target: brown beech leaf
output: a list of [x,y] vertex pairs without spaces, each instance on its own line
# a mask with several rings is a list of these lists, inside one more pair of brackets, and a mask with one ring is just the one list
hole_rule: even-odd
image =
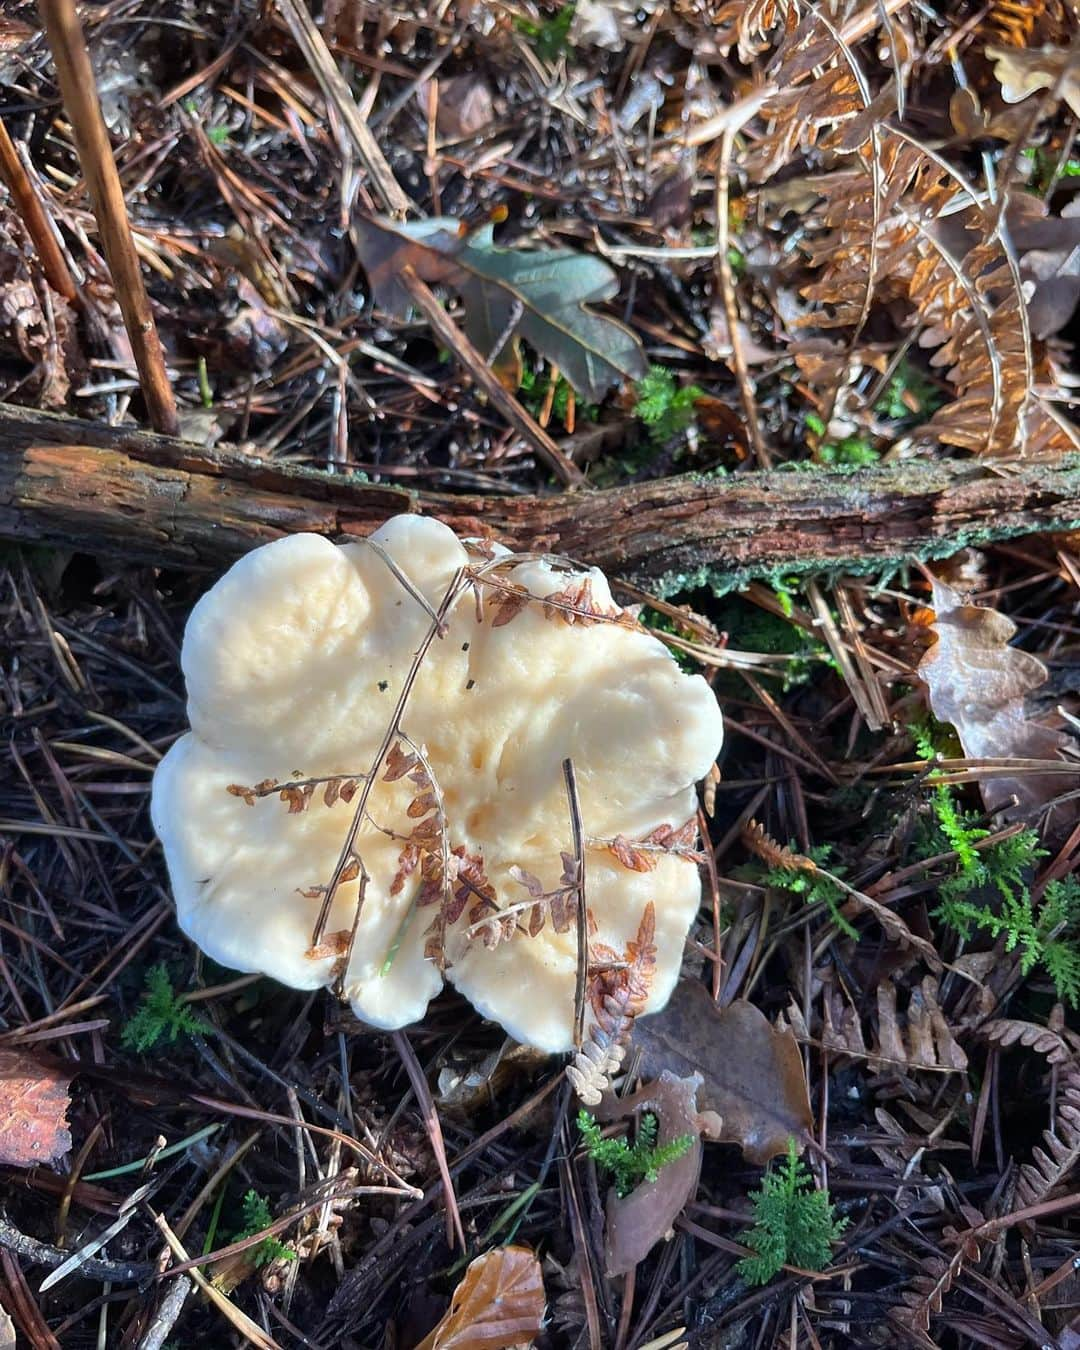
[[69,1086],[70,1075],[46,1066],[19,1050],[0,1047],[0,1163],[17,1166],[31,1166],[55,1161],[70,1149],[72,1141],[65,1114],[70,1106]]
[[470,1263],[452,1298],[450,1310],[416,1350],[498,1350],[529,1343],[541,1330],[546,1302],[540,1263],[531,1250],[521,1246],[507,1246],[491,1250]]
[[641,1074],[657,1078],[666,1069],[683,1078],[700,1072],[704,1080],[698,1096],[699,1110],[716,1113],[722,1120],[722,1131],[715,1136],[719,1141],[739,1143],[747,1160],[760,1165],[785,1151],[789,1137],[804,1138],[814,1122],[798,1043],[790,1030],[778,1031],[755,1005],[741,999],[718,1011],[706,988],[695,980],[680,981],[664,1011],[641,1020],[635,1028],[634,1045],[642,1053]]
[[626,1197],[619,1197],[614,1186],[609,1192],[606,1207],[605,1256],[607,1276],[625,1275],[640,1263],[657,1243],[670,1236],[675,1220],[694,1196],[699,1178],[702,1152],[701,1135],[703,1126],[716,1124],[702,1121],[697,1111],[697,1095],[703,1079],[697,1072],[686,1079],[664,1070],[655,1081],[647,1083],[626,1098],[607,1097],[596,1114],[607,1121],[647,1110],[656,1116],[658,1125],[657,1142],[660,1147],[687,1135],[694,1139],[689,1151],[661,1167],[655,1182],[643,1182]]
[[[921,659],[917,672],[928,688],[931,709],[938,719],[953,724],[967,758],[996,758],[1055,759],[1064,741],[1060,734],[1026,718],[1024,697],[1047,680],[1047,668],[1033,655],[1008,645],[1017,628],[1008,617],[993,609],[966,604],[958,591],[936,577],[932,578],[933,630],[937,640]],[[982,778],[980,786],[987,810],[998,811],[1015,796],[1019,803],[1012,813],[1026,816],[1061,792],[1063,779],[1051,774],[1022,774]]]

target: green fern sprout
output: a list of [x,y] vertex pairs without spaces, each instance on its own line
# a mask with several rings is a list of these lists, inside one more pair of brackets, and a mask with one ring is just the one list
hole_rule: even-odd
[[209,1026],[196,1016],[174,991],[167,966],[162,962],[148,969],[145,976],[145,990],[142,1002],[137,1010],[128,1020],[122,1030],[122,1043],[125,1048],[144,1054],[165,1037],[171,1044],[181,1035],[203,1034],[210,1030]]
[[514,27],[531,40],[540,59],[552,63],[565,53],[569,44],[569,33],[574,14],[575,3],[569,3],[562,6],[552,18],[542,18],[538,23],[521,16],[514,19]]
[[662,446],[687,429],[694,422],[694,407],[696,400],[703,396],[704,391],[696,385],[679,386],[673,373],[664,366],[653,365],[636,387],[636,403],[633,411],[636,418],[645,424],[650,441],[657,447]]
[[754,1254],[739,1261],[736,1271],[749,1285],[766,1285],[787,1263],[812,1272],[824,1269],[831,1259],[831,1244],[839,1238],[847,1225],[847,1219],[837,1218],[827,1190],[817,1189],[809,1171],[799,1159],[796,1141],[790,1138],[786,1156],[777,1168],[765,1173],[760,1189],[750,1195],[755,1221],[744,1240]]
[[[768,871],[763,878],[763,884],[782,890],[801,899],[806,906],[825,905],[833,921],[843,934],[855,940],[859,938],[858,930],[843,914],[840,907],[845,894],[829,876],[795,868],[777,867]],[[823,865],[827,862],[832,851],[829,845],[813,846],[807,855],[816,864]],[[842,869],[832,868],[838,876],[842,875]],[[791,846],[794,852],[795,846],[792,841]]]
[[974,824],[974,818],[959,809],[947,785],[937,783],[931,802],[938,834],[957,855],[957,871],[938,885],[939,903],[932,914],[966,941],[978,930],[1003,941],[1005,952],[1019,952],[1021,974],[1025,977],[1041,965],[1053,983],[1058,998],[1075,1008],[1080,1007],[1080,879],[1073,877],[1047,884],[1041,906],[1036,910],[1029,883],[1039,859],[1047,856],[1034,830],[1023,830],[989,847],[977,850],[976,846],[990,831]]
[[577,1116],[577,1124],[588,1155],[600,1168],[611,1173],[618,1197],[629,1195],[642,1181],[655,1182],[662,1168],[681,1157],[689,1150],[694,1141],[691,1135],[680,1136],[663,1145],[656,1145],[658,1123],[655,1115],[643,1114],[639,1122],[636,1140],[631,1146],[624,1138],[604,1138],[594,1116],[582,1109]]
[[[243,1226],[231,1236],[231,1243],[253,1236],[267,1227],[273,1222],[268,1202],[253,1189],[244,1194],[241,1207]],[[256,1267],[261,1267],[277,1260],[294,1260],[297,1254],[274,1236],[268,1236],[246,1254]]]
[[886,388],[874,404],[874,411],[890,420],[911,424],[923,420],[942,405],[943,399],[940,389],[905,358],[900,363],[890,379]]

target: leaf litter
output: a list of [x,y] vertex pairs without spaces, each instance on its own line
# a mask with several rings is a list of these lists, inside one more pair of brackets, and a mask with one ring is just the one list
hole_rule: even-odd
[[[143,808],[148,772],[182,725],[177,638],[205,577],[50,549],[2,557],[1,1034],[11,1073],[1,1295],[22,1343],[220,1344],[231,1335],[342,1344],[502,1343],[549,1345],[790,1344],[1074,1344],[1077,1144],[1077,895],[1078,536],[1036,537],[1005,507],[965,561],[949,508],[974,490],[1006,503],[1012,473],[1075,453],[1077,157],[1073,7],[1059,0],[977,6],[591,3],[572,6],[444,5],[377,15],[347,2],[307,6],[320,49],[291,3],[263,26],[216,2],[162,30],[149,10],[86,26],[137,244],[188,434],[233,438],[252,483],[263,459],[393,488],[465,492],[479,534],[485,493],[538,513],[551,492],[525,421],[511,428],[399,282],[410,266],[510,390],[540,389],[533,415],[587,480],[633,494],[618,509],[670,562],[668,596],[641,614],[713,680],[730,732],[701,821],[668,820],[587,848],[647,881],[667,851],[701,868],[704,895],[672,1003],[651,1018],[648,905],[622,950],[588,951],[585,1041],[570,1066],[519,1054],[449,995],[414,1036],[419,1070],[446,1092],[414,1097],[384,1039],[321,1001],[195,961],[174,926]],[[0,21],[0,62],[15,94],[4,119],[23,169],[0,194],[2,399],[133,429],[146,422],[131,354],[36,14],[25,4]],[[663,480],[686,471],[709,492],[758,480],[767,510],[746,528],[775,531],[797,563],[751,579],[697,566],[692,533]],[[911,572],[870,575],[861,556],[866,465],[896,482],[928,467],[968,475],[922,529],[933,608]],[[624,1196],[614,1195],[572,1135],[576,1086],[620,1138],[652,1111],[662,1140],[691,1135],[693,1147]],[[488,940],[504,940],[478,858],[440,855],[436,810],[400,868],[475,911]],[[782,1187],[814,1201],[812,1261],[748,1290],[746,1254],[776,1258],[759,1205]],[[577,930],[577,859],[554,840],[552,885],[519,868],[521,929]],[[805,581],[806,543],[789,531],[769,462],[813,499],[854,565]],[[177,1299],[183,1275],[144,1280],[163,1244],[157,1214],[190,1257],[242,1271],[224,1300]],[[282,830],[309,828],[309,811],[358,791],[344,775],[308,791],[285,765],[246,793],[283,796]],[[242,1224],[246,1195],[260,1196],[288,1269],[213,1254]],[[142,1036],[154,969],[170,973],[167,1034]],[[37,1282],[123,1218],[127,1227],[43,1296]],[[447,1247],[441,1176],[453,1178],[467,1251]],[[38,258],[47,234],[80,280],[77,301]],[[584,594],[546,616],[552,622],[602,622]],[[488,601],[511,624],[526,600],[504,590]],[[586,560],[600,524],[595,513],[574,546]],[[15,203],[42,203],[44,235]]]

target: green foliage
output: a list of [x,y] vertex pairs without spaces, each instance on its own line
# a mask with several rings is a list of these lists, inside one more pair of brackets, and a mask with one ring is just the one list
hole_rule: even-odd
[[204,1034],[212,1028],[196,1016],[174,991],[167,966],[162,962],[146,971],[144,1000],[122,1029],[122,1043],[125,1048],[141,1053],[148,1051],[164,1037],[171,1043],[176,1041],[180,1035]]
[[[739,650],[768,654],[788,655],[792,658],[782,667],[783,693],[807,683],[823,665],[833,664],[824,643],[798,625],[751,602],[732,596],[722,603],[714,619],[718,628],[729,635],[731,645]],[[778,603],[788,617],[793,616],[798,590],[797,579],[782,577],[774,579],[773,587]]]
[[550,63],[556,61],[566,50],[568,46],[569,31],[572,21],[575,7],[573,3],[566,3],[553,17],[534,22],[523,17],[517,17],[514,21],[515,28],[530,39],[539,58]]
[[881,455],[867,438],[858,436],[847,436],[836,442],[825,442],[818,447],[818,459],[821,464],[833,467],[860,467],[877,463]]
[[790,471],[811,471],[818,466],[855,468],[876,463],[881,457],[870,440],[863,436],[854,435],[845,437],[838,441],[821,441],[827,430],[824,420],[817,413],[809,412],[804,417],[805,426],[819,441],[816,450],[816,462],[790,461],[781,466]]
[[940,389],[905,358],[898,365],[885,389],[874,404],[874,409],[879,415],[894,421],[910,423],[923,420],[944,402]]
[[[534,417],[539,414],[547,397],[551,382],[548,372],[538,372],[526,366],[522,371],[520,390],[522,403]],[[572,387],[561,374],[556,381],[551,408],[552,413],[566,427],[569,400],[573,392]],[[575,421],[585,420],[596,422],[600,406],[575,399]]]
[[673,373],[664,366],[652,365],[643,379],[637,383],[634,416],[646,426],[649,439],[657,447],[662,446],[687,429],[694,422],[694,404],[705,392],[697,385],[679,386]]
[[685,1154],[694,1142],[691,1135],[681,1136],[661,1146],[656,1145],[658,1125],[655,1115],[643,1114],[638,1125],[637,1137],[631,1146],[625,1138],[604,1138],[594,1116],[582,1108],[578,1115],[577,1122],[588,1156],[601,1168],[612,1174],[617,1194],[621,1197],[628,1195],[643,1181],[656,1182],[662,1168]]
[[1069,158],[1058,168],[1058,155],[1049,154],[1043,147],[1024,148],[1023,157],[1034,162],[1027,186],[1027,190],[1041,196],[1046,192],[1054,178],[1056,170],[1059,179],[1080,177],[1080,160]]
[[[243,1198],[241,1208],[243,1223],[241,1228],[232,1234],[230,1242],[236,1242],[252,1236],[268,1227],[273,1221],[268,1202],[254,1190],[248,1190]],[[295,1252],[273,1236],[269,1236],[246,1253],[256,1267],[261,1267],[277,1260],[295,1260]]]
[[[833,921],[842,932],[854,940],[858,940],[858,931],[841,912],[840,906],[845,894],[829,877],[796,868],[777,867],[768,871],[763,878],[763,884],[777,888],[800,898],[806,906],[821,904],[826,906]],[[807,855],[813,862],[823,865],[827,862],[831,851],[831,845],[814,846]],[[844,869],[838,867],[830,869],[841,875]],[[795,850],[793,842],[790,847]]]
[[1019,952],[1021,974],[1025,976],[1040,965],[1052,980],[1057,996],[1074,1008],[1080,1007],[1080,878],[1049,882],[1037,909],[1029,885],[1038,860],[1046,855],[1034,830],[1024,830],[984,849],[975,847],[991,833],[974,823],[975,817],[959,809],[948,786],[938,783],[931,801],[937,834],[924,845],[929,854],[942,851],[942,843],[957,854],[957,870],[938,885],[939,904],[932,914],[966,941],[976,932],[984,932],[995,940],[1001,937],[1006,952]]
[[847,1225],[847,1219],[837,1219],[828,1191],[815,1188],[810,1172],[799,1159],[796,1141],[789,1138],[787,1154],[778,1167],[765,1173],[760,1189],[750,1195],[756,1223],[745,1236],[745,1241],[755,1254],[744,1258],[737,1265],[738,1274],[750,1285],[766,1285],[786,1263],[812,1272],[824,1269],[831,1259],[831,1244],[838,1239]]
[[[682,637],[690,637],[686,630],[682,628],[668,615],[656,610],[649,606],[644,606],[639,619],[645,626],[654,631],[671,634]],[[675,648],[668,648],[680,669],[690,674],[697,673],[700,664],[690,655]]]

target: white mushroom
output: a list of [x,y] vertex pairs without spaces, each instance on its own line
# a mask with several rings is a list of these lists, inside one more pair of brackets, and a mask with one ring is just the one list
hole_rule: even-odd
[[[563,763],[571,759],[577,780],[591,941],[621,952],[636,933],[646,904],[655,904],[657,963],[646,1011],[662,1008],[677,978],[685,935],[700,903],[700,872],[692,855],[695,783],[712,765],[722,738],[721,713],[705,680],[683,674],[666,649],[614,605],[603,574],[460,542],[449,528],[430,519],[399,515],[365,541],[337,546],[314,534],[284,537],[245,556],[198,602],[187,624],[182,655],[192,730],[173,746],[155,773],[151,814],[167,860],[181,927],[207,954],[228,967],[265,974],[301,990],[339,983],[360,1019],[386,1029],[418,1020],[446,977],[485,1015],[520,1041],[551,1051],[568,1050],[573,1040],[577,959],[575,855]],[[341,874],[315,945],[312,936],[336,869]],[[355,816],[359,822],[352,851],[345,846]]]

